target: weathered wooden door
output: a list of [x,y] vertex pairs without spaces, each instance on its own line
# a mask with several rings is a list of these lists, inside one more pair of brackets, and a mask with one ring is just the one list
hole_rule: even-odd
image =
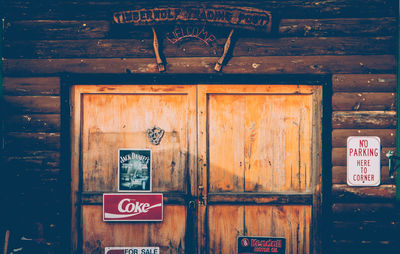
[[[266,236],[287,238],[286,253],[313,253],[320,193],[321,87],[308,86],[260,85],[125,85],[114,86],[82,85],[73,87],[71,92],[72,110],[72,196],[73,208],[72,225],[73,251],[87,253],[104,253],[104,247],[121,246],[159,246],[162,253],[236,253],[237,236]],[[153,154],[152,191],[164,193],[164,222],[118,223],[107,223],[102,221],[102,192],[117,192],[117,152],[119,148],[134,148],[151,149]],[[165,129],[165,135],[159,145],[152,145],[147,139],[146,130],[155,126]]]
[[318,87],[306,86],[269,86],[253,85],[241,86],[237,85],[223,86],[201,85],[198,90],[199,134],[199,182],[204,192],[203,204],[199,210],[200,253],[237,253],[237,236],[258,236],[281,237],[286,239],[286,253],[313,253],[311,249],[318,246],[312,244],[316,227],[311,226],[316,223],[319,198],[321,165],[320,161],[321,117],[321,92]]
[[[72,128],[72,170],[73,211],[73,248],[75,252],[91,253],[104,253],[104,247],[159,246],[162,253],[184,253],[193,248],[194,222],[192,221],[194,209],[187,209],[187,204],[191,201],[196,185],[196,102],[196,86],[191,86],[92,86],[74,86],[72,90],[73,113]],[[117,192],[118,152],[119,148],[152,149],[152,192],[164,193],[164,218],[162,222],[110,223],[102,222],[102,193]],[[154,145],[148,141],[146,130],[155,126],[162,128],[165,132],[160,144]]]

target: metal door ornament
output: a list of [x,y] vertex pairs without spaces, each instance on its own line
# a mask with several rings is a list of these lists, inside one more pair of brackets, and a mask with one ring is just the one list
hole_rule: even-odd
[[159,127],[154,126],[153,128],[147,130],[147,135],[150,142],[154,145],[159,145],[164,135],[165,131]]

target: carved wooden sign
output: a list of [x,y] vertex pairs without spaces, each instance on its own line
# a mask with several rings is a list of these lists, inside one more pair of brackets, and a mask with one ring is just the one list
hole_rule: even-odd
[[174,22],[203,22],[219,26],[225,26],[234,28],[238,28],[255,31],[262,31],[268,33],[271,31],[271,13],[267,11],[259,9],[247,7],[238,7],[215,5],[207,7],[181,7],[177,8],[173,7],[164,7],[123,11],[114,13],[113,18],[115,23],[120,24],[124,24],[129,23],[135,25],[153,25],[161,23]]
[[199,40],[203,42],[207,45],[209,46],[210,42],[212,42],[216,40],[216,36],[215,35],[208,32],[205,28],[205,27],[200,28],[195,26],[188,26],[184,27],[180,26],[180,27],[175,28],[172,32],[167,34],[167,40],[173,44],[174,44],[178,42],[187,38],[194,38]]

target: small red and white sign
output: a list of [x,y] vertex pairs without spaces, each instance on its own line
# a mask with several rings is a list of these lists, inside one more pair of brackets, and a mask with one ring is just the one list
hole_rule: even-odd
[[347,184],[350,186],[378,186],[380,183],[380,169],[381,151],[380,138],[375,136],[350,136],[347,140]]
[[160,250],[159,247],[106,247],[105,250],[105,254],[160,254]]
[[106,221],[163,221],[163,194],[152,193],[150,194],[139,194],[105,193],[103,196],[103,220]]

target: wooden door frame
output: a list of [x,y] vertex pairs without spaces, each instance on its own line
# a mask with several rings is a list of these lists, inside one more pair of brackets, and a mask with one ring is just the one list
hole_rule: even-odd
[[325,229],[329,227],[330,209],[331,200],[330,200],[331,170],[322,170],[323,168],[327,169],[331,169],[331,103],[332,89],[331,85],[332,75],[261,75],[239,74],[169,74],[94,74],[67,74],[61,75],[61,161],[65,174],[67,193],[66,200],[69,200],[68,209],[70,212],[67,216],[70,223],[65,245],[66,253],[72,253],[73,245],[78,244],[72,240],[77,233],[76,224],[80,219],[73,215],[74,207],[73,192],[74,186],[78,183],[72,182],[71,161],[77,155],[72,153],[72,148],[79,150],[79,144],[73,143],[74,136],[71,127],[74,122],[71,107],[71,102],[75,99],[71,97],[70,89],[74,84],[105,84],[133,84],[160,85],[164,84],[168,85],[181,84],[216,84],[220,85],[229,84],[251,84],[255,85],[268,84],[272,85],[279,84],[289,84],[318,85],[322,87],[322,102],[321,109],[322,125],[320,131],[319,153],[320,163],[320,171],[316,173],[319,180],[316,192],[320,195],[313,195],[313,215],[312,235],[313,249],[313,253],[324,253],[328,240],[330,230]]

